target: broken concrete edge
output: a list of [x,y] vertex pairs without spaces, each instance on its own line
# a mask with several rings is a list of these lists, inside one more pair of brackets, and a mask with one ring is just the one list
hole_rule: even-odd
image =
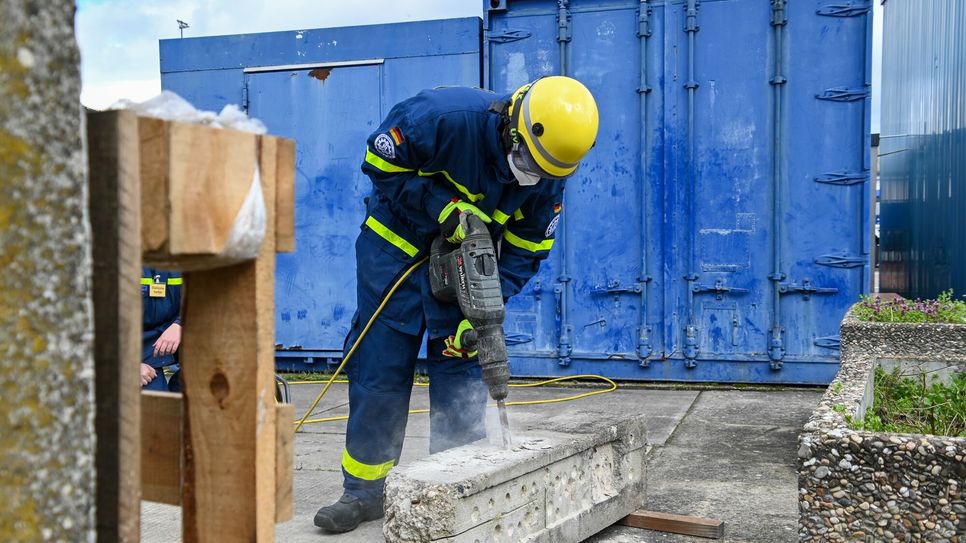
[[841,368],[799,436],[800,541],[853,541],[868,537],[872,540],[904,540],[907,534],[926,539],[947,537],[966,531],[966,499],[963,488],[966,478],[966,438],[862,431],[852,428],[849,421],[864,419],[866,407],[871,404],[874,371],[881,359],[938,360],[952,362],[966,362],[966,325],[911,323],[879,323],[860,321],[850,309],[841,324]]
[[575,421],[560,422],[552,429],[529,429],[517,438],[518,445],[509,451],[488,444],[478,443],[446,451],[398,468],[387,478],[385,536],[388,541],[580,541],[616,522],[641,505],[644,481],[645,428],[643,415],[620,421],[612,416],[600,415],[609,419],[598,424]]

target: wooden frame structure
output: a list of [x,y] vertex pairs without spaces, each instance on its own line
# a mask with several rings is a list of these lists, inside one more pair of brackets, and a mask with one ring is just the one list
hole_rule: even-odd
[[[97,470],[97,529],[99,541],[138,541],[140,537],[140,499],[179,504],[183,507],[183,539],[186,543],[224,541],[274,541],[274,524],[292,517],[293,406],[276,404],[274,388],[274,253],[294,250],[294,141],[147,118],[123,110],[88,114],[88,149],[90,172],[90,212],[94,242],[94,308],[95,314]],[[183,394],[139,393],[141,322],[139,281],[142,258],[146,265],[186,271],[181,354]],[[236,255],[230,245],[251,204],[256,182],[261,190],[265,236],[257,241],[256,254]]]

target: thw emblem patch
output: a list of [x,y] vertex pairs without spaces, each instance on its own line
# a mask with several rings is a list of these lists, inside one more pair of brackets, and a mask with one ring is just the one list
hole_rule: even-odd
[[391,137],[384,133],[378,135],[375,140],[374,143],[375,150],[384,157],[391,159],[395,159],[395,145]]

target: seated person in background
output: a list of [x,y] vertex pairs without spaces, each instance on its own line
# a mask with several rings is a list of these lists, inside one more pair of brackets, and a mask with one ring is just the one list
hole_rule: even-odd
[[141,287],[143,311],[142,360],[140,370],[142,389],[148,390],[180,392],[179,370],[174,373],[169,383],[164,376],[164,368],[178,363],[178,351],[181,340],[181,327],[180,312],[182,279],[179,273],[142,268]]

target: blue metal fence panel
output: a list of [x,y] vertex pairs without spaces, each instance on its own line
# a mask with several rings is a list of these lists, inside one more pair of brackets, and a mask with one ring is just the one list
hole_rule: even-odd
[[838,322],[867,284],[869,256],[867,214],[871,7],[869,3],[797,2],[748,0],[594,1],[507,0],[487,4],[484,25],[484,80],[491,89],[504,92],[538,76],[563,73],[583,81],[598,99],[602,119],[598,143],[575,177],[568,180],[558,246],[523,296],[510,302],[508,331],[520,341],[511,347],[514,373],[540,375],[588,372],[629,379],[793,383],[828,383],[837,369]]
[[480,20],[473,18],[451,20],[205,38],[166,40],[161,42],[162,86],[181,94],[199,108],[217,110],[229,103],[242,103],[250,114],[266,123],[270,133],[296,139],[296,253],[278,255],[276,285],[276,340],[280,365],[307,367],[339,358],[355,307],[355,274],[354,241],[364,215],[364,199],[372,186],[360,169],[366,139],[393,104],[425,88],[441,85],[480,85]]
[[949,288],[958,296],[966,294],[966,182],[966,40],[962,37],[966,24],[966,4],[959,0],[893,0],[884,5],[883,85],[880,148],[881,178],[881,239],[880,290],[910,297],[933,298]]

